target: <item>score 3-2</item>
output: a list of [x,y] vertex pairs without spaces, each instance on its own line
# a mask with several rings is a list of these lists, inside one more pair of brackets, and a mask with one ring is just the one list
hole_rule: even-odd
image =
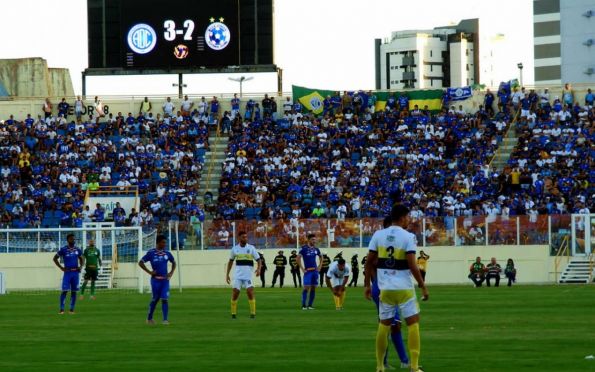
[[165,40],[170,41],[174,41],[178,35],[184,35],[183,38],[185,40],[192,40],[192,36],[195,26],[194,21],[190,20],[184,20],[183,25],[184,29],[176,29],[176,23],[172,20],[166,20],[163,25],[165,30],[164,35]]

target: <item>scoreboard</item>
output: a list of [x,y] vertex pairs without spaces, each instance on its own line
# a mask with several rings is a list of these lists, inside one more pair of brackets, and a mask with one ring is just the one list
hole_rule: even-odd
[[231,66],[254,65],[273,65],[273,4],[272,0],[128,0],[88,0],[89,54],[89,68],[166,69],[194,68],[201,67],[214,68]]

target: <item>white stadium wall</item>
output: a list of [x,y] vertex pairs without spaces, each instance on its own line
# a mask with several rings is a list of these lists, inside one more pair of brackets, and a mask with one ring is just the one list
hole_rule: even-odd
[[[482,258],[483,262],[487,263],[491,257],[495,257],[503,267],[509,257],[514,259],[518,272],[518,282],[524,284],[554,283],[555,279],[554,258],[549,256],[549,246],[476,246],[474,247],[428,247],[423,250],[431,256],[428,267],[427,281],[429,285],[438,284],[471,284],[467,278],[468,268],[478,255]],[[18,290],[59,289],[61,273],[52,262],[53,253],[0,253],[0,271],[5,274],[7,291]],[[229,256],[229,250],[212,250],[210,251],[179,251],[179,258],[183,287],[218,287],[225,286],[225,269]],[[137,288],[139,271],[135,263],[120,263],[115,272],[114,283],[117,288]],[[267,279],[270,283],[274,269],[272,262],[277,250],[271,249],[264,252],[268,267]],[[343,255],[348,262],[353,254],[358,253],[360,261],[368,253],[366,249],[350,249],[342,249]],[[176,289],[178,285],[178,272],[172,279],[171,285]],[[334,248],[328,252],[331,258],[341,250]],[[148,276],[144,273],[142,277],[146,289],[148,285]],[[363,274],[360,270],[360,282],[363,282]],[[286,249],[284,254],[289,255],[290,250]],[[291,273],[287,269],[286,280]],[[173,252],[176,259],[178,253]]]

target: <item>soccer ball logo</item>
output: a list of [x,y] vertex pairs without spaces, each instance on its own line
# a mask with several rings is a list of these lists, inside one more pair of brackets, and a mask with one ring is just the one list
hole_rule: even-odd
[[174,48],[174,56],[178,59],[183,59],[187,57],[189,53],[189,49],[186,45],[182,44],[180,44],[175,47]]
[[220,18],[220,22],[212,22],[207,28],[205,32],[205,40],[207,45],[212,49],[217,51],[222,50],[228,46],[230,41],[231,36],[229,28],[223,23],[223,18]]

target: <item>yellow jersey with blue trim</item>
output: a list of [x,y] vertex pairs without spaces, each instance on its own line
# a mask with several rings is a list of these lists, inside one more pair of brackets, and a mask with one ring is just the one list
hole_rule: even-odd
[[392,226],[375,232],[369,244],[369,250],[377,252],[378,256],[377,273],[376,273],[378,284],[380,290],[391,290],[414,289],[411,272],[408,265],[407,258],[408,253],[416,254],[416,239],[415,235],[398,226]]
[[230,260],[235,260],[236,265],[234,279],[237,280],[248,280],[252,279],[252,274],[254,262],[260,260],[260,256],[256,249],[253,245],[247,244],[243,247],[239,244],[234,246],[231,250],[230,255]]

